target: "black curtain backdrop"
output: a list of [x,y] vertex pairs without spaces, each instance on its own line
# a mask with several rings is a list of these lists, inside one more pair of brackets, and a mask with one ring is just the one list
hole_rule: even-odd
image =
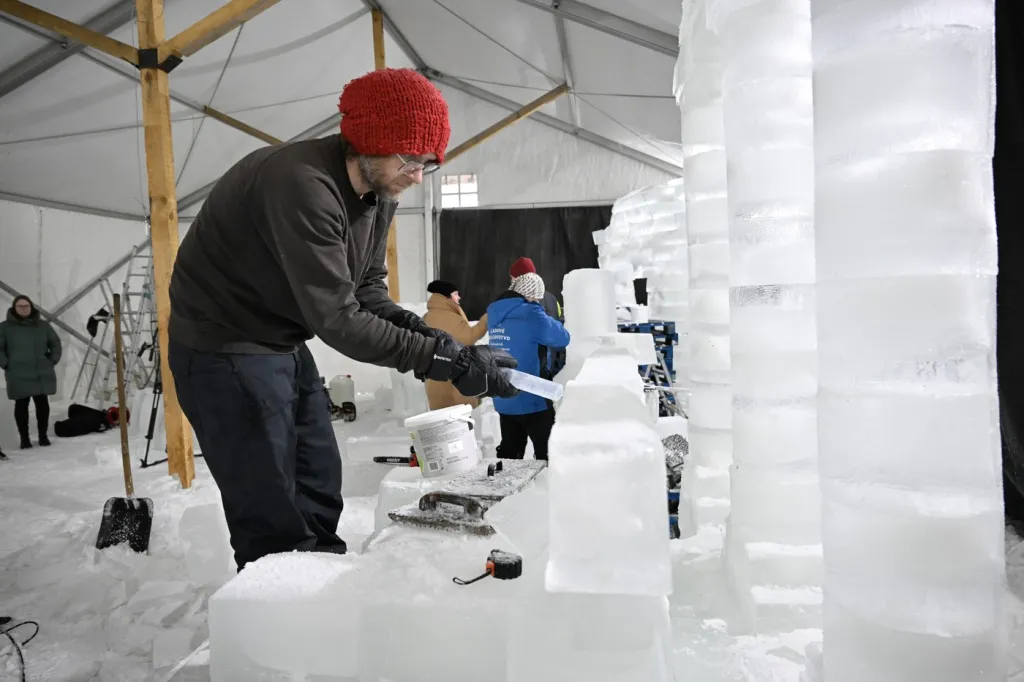
[[[1022,103],[1022,80],[1024,72],[1024,4],[1020,0],[996,0],[996,64],[997,98],[995,152],[993,164],[998,243],[999,269],[997,284],[997,363],[1001,412],[1002,450],[1007,521],[1017,526],[1018,532],[1024,532],[1024,274],[1022,266],[1024,198],[1020,185],[1024,177],[1024,114]],[[974,457],[976,453],[962,453]]]
[[544,279],[546,290],[561,298],[562,279],[568,271],[580,268],[597,268],[598,256],[591,232],[606,228],[611,218],[611,205],[601,206],[518,209],[471,209],[443,210],[440,215],[438,244],[440,279],[456,283],[462,296],[462,306],[470,320],[479,319],[486,311],[486,307],[509,287],[509,267],[518,258],[524,256],[532,259],[540,276]]

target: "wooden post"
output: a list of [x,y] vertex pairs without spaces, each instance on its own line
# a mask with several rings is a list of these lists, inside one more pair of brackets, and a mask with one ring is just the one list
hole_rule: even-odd
[[[397,302],[400,296],[397,237],[397,220],[393,218],[388,231],[386,250],[386,265],[388,276],[388,288],[390,297]],[[372,20],[375,70],[386,69],[384,35],[383,12],[379,9],[372,9],[371,14]]]
[[120,294],[116,293],[113,296],[115,338],[115,354],[118,406],[118,419],[121,442],[123,473],[125,482],[126,496],[130,498],[134,497],[134,490],[129,447],[126,392],[125,388],[123,343],[121,319],[122,311],[122,304]]
[[[160,369],[162,378],[169,474],[178,476],[182,487],[189,488],[195,476],[191,428],[181,411],[168,363],[169,284],[179,242],[179,236],[168,82],[168,74],[159,68],[141,68],[141,93],[150,206],[151,233],[156,301],[158,317]],[[164,40],[164,0],[136,0],[139,44],[140,49],[158,48]]]

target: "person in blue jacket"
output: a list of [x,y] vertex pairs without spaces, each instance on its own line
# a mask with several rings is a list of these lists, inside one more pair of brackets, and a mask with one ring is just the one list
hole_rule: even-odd
[[[509,290],[487,307],[489,343],[491,347],[506,351],[518,361],[518,371],[540,377],[541,364],[538,350],[540,346],[563,348],[569,344],[570,336],[563,324],[546,313],[540,302],[544,298],[545,290],[543,279],[535,273],[525,273],[513,279]],[[495,409],[499,413],[502,439],[497,452],[499,458],[523,459],[528,438],[533,443],[535,459],[547,460],[549,435],[556,419],[551,401],[524,391],[512,398],[494,398]]]

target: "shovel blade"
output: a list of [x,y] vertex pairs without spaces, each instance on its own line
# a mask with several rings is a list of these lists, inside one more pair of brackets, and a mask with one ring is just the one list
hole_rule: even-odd
[[96,544],[98,550],[127,543],[134,552],[144,553],[148,551],[154,507],[151,498],[125,498],[109,498],[105,505]]

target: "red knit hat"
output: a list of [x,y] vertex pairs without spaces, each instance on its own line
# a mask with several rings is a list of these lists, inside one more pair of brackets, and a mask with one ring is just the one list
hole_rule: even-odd
[[450,137],[448,107],[439,90],[426,77],[411,69],[380,69],[355,79],[345,86],[339,99],[339,110],[342,115],[341,133],[359,154],[377,156],[397,154],[417,156],[433,153],[441,163]]
[[509,273],[510,277],[515,278],[527,273],[536,273],[536,269],[531,258],[521,257],[512,264]]

